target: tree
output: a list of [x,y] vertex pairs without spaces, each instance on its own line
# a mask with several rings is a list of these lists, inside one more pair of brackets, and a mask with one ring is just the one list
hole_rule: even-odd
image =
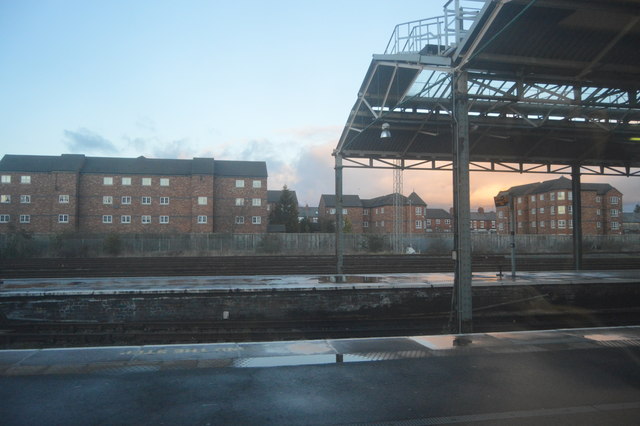
[[640,213],[640,204],[636,204],[634,209],[634,213]]
[[298,207],[292,192],[284,185],[280,198],[276,204],[270,214],[269,219],[270,224],[280,224],[285,225],[285,231],[288,233],[295,233],[299,231],[298,212]]

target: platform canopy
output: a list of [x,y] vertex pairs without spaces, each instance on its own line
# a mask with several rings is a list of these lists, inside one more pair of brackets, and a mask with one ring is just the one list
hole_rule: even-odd
[[[401,24],[396,27],[384,54],[374,55],[344,129],[335,152],[346,160],[345,167],[393,167],[437,169],[450,167],[454,129],[452,77],[464,71],[468,89],[470,161],[472,170],[559,173],[570,173],[570,165],[580,165],[583,174],[612,174],[640,177],[640,0],[452,0],[446,3],[444,16]],[[383,124],[388,133],[382,137]]]

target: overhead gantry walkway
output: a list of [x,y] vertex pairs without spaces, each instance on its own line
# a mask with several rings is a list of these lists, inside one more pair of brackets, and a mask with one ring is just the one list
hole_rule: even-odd
[[[471,254],[469,216],[469,171],[571,174],[573,183],[574,254],[576,269],[581,267],[580,176],[584,174],[640,177],[640,54],[640,2],[636,0],[451,0],[445,3],[444,16],[397,25],[384,53],[374,55],[334,153],[336,166],[337,223],[342,223],[342,168],[376,168],[453,171],[454,184],[456,299],[460,332],[471,331]],[[342,273],[343,250],[341,228],[337,226],[338,273]]]

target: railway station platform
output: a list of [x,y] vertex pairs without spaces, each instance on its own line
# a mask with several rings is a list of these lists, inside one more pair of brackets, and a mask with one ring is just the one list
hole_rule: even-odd
[[635,425],[640,417],[640,326],[627,327],[384,338],[150,346],[107,347],[0,351],[0,417],[4,425],[59,424],[187,424],[202,425],[227,424],[276,425],[291,424],[412,425],[461,424],[532,425],[536,424],[589,425]]

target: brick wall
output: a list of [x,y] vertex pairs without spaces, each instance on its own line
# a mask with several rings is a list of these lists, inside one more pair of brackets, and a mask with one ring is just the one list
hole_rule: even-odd
[[[214,232],[247,233],[262,233],[266,232],[268,221],[267,186],[267,178],[217,177],[215,181],[214,201],[216,205],[214,219]],[[235,181],[242,181],[244,186],[238,186]],[[254,182],[260,182],[258,187],[254,187]],[[259,205],[254,205],[254,199],[259,201]]]

